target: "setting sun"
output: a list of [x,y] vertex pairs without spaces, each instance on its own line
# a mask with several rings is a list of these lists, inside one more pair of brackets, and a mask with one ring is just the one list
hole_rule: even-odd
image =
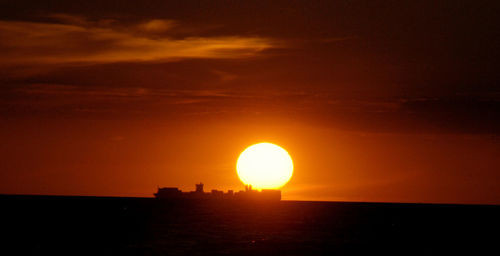
[[272,143],[258,143],[246,148],[240,155],[237,162],[237,172],[240,179],[243,183],[257,189],[276,189],[282,187],[289,181],[292,176],[293,170],[293,163],[290,156],[286,150]]

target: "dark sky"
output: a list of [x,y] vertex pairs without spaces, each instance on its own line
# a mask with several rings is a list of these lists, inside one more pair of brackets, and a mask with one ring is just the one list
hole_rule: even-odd
[[201,179],[212,188],[240,188],[234,167],[238,154],[248,145],[262,141],[270,141],[286,147],[296,163],[295,176],[283,189],[284,197],[290,199],[427,202],[500,203],[500,49],[500,5],[495,1],[78,1],[0,1],[0,138],[3,142],[0,148],[0,193],[122,195],[149,195],[159,185],[179,186],[186,190]]

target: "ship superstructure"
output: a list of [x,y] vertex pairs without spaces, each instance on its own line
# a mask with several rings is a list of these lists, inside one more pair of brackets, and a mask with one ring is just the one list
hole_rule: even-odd
[[179,189],[175,187],[158,187],[158,191],[153,195],[157,198],[162,199],[232,199],[255,200],[262,200],[281,201],[281,191],[279,190],[264,189],[260,191],[252,189],[252,185],[246,185],[244,190],[236,192],[229,190],[226,192],[219,190],[214,189],[209,192],[204,192],[204,184],[200,182],[201,183],[195,184],[196,187],[195,191],[183,192]]

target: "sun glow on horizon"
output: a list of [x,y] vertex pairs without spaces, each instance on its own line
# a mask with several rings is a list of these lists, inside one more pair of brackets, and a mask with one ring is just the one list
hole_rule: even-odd
[[248,147],[241,153],[238,159],[236,168],[239,177],[242,182],[247,185],[252,185],[253,188],[260,189],[277,189],[283,186],[291,179],[293,172],[293,163],[290,156],[286,150],[272,143],[263,142]]

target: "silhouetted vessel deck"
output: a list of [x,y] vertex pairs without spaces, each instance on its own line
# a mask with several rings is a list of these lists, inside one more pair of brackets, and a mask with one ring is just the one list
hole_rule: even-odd
[[233,190],[228,190],[225,194],[223,191],[215,190],[215,189],[210,192],[204,192],[204,183],[196,184],[196,190],[188,192],[183,192],[176,187],[158,187],[158,192],[153,194],[156,198],[163,199],[216,199],[239,200],[246,200],[281,201],[281,191],[279,190],[264,189],[260,191],[256,190],[253,190],[251,185],[245,186],[245,190],[243,191],[234,192]]

